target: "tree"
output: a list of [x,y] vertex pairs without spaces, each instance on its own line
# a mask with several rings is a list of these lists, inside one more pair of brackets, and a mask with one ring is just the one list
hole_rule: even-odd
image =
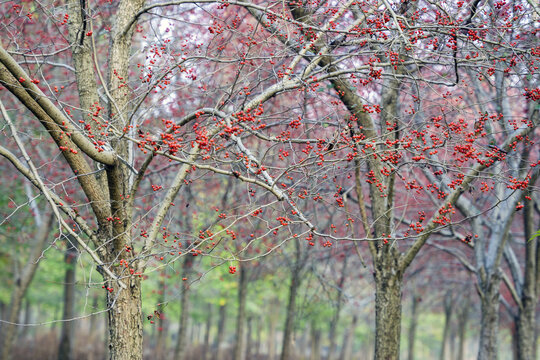
[[[103,277],[109,311],[109,346],[111,359],[138,359],[142,357],[141,282],[146,268],[191,254],[210,255],[215,248],[223,249],[222,262],[253,260],[242,256],[253,243],[272,238],[267,254],[292,241],[298,254],[313,246],[331,247],[337,241],[365,241],[370,253],[376,287],[376,359],[397,359],[399,352],[402,286],[404,273],[433,232],[442,231],[460,220],[454,209],[473,184],[492,181],[504,187],[504,177],[493,177],[493,170],[511,163],[512,150],[532,148],[530,135],[537,129],[537,108],[525,115],[522,110],[526,103],[536,104],[540,96],[534,75],[539,55],[536,19],[540,11],[531,0],[507,3],[395,1],[299,2],[185,1],[156,2],[139,0],[99,1],[95,4],[70,0],[62,7],[32,1],[3,9],[2,31],[8,35],[0,49],[0,82],[14,97],[1,94],[27,139],[38,136],[49,139],[26,151],[51,153],[50,160],[35,165],[27,155],[22,162],[11,139],[3,139],[0,154],[37,187],[54,211],[62,232],[73,236],[83,250],[91,255]],[[210,225],[201,225],[197,239],[179,228],[180,206],[190,206],[177,196],[182,187],[191,187],[195,198],[218,194],[224,176],[245,190],[217,211],[218,219]],[[473,79],[479,79],[481,89],[502,78],[516,85],[497,88],[515,100],[516,113],[500,115],[481,111],[467,100]],[[537,159],[528,157],[510,181],[524,191]],[[249,232],[256,217],[266,226],[263,233]],[[346,211],[344,197],[355,199],[358,211]],[[330,226],[317,217],[331,207]],[[228,245],[241,236],[247,245],[239,249]]]

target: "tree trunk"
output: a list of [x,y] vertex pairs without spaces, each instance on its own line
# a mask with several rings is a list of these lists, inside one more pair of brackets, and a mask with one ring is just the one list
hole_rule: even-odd
[[463,302],[458,320],[458,336],[459,336],[457,360],[464,360],[465,355],[466,332],[469,313],[469,301],[467,297]]
[[477,360],[494,360],[498,359],[498,339],[499,305],[499,291],[500,279],[498,274],[493,274],[487,278],[482,287],[481,306],[481,318],[480,341]]
[[347,273],[348,256],[344,256],[341,274],[338,284],[338,292],[336,300],[336,309],[333,315],[332,319],[330,323],[329,336],[330,344],[327,359],[332,360],[334,359],[334,355],[336,348],[336,328],[339,321],[340,314],[341,310],[343,289]]
[[321,334],[321,330],[317,328],[317,325],[313,322],[311,325],[311,339],[310,343],[311,347],[310,355],[310,360],[320,360],[320,346]]
[[216,342],[214,345],[215,349],[215,355],[214,360],[218,360],[222,359],[222,348],[224,340],[225,333],[226,315],[226,303],[221,305],[220,304],[219,313],[218,326]]
[[524,269],[524,281],[521,299],[522,306],[519,311],[516,323],[517,337],[517,356],[519,360],[531,360],[535,359],[536,343],[536,310],[540,280],[540,248],[538,245],[538,237],[534,239],[529,240],[532,236],[535,229],[533,204],[526,202],[524,214],[524,224],[526,244],[526,259]]
[[[28,298],[27,298],[25,302],[25,318],[24,323],[27,324],[31,323],[32,319],[32,315],[31,312],[32,310],[31,303]],[[20,335],[22,339],[26,339],[28,336],[29,332],[31,328],[30,326],[25,326],[22,330],[21,334]]]
[[355,330],[357,325],[358,318],[359,317],[355,314],[350,325],[345,334],[342,349],[341,348],[340,360],[347,360],[351,359],[353,339]]
[[[186,280],[180,285],[182,286],[181,295],[181,312],[179,322],[179,328],[177,341],[174,354],[174,360],[182,360],[185,355],[185,351],[187,340],[188,333],[187,330],[189,310],[190,303],[189,302],[189,286]],[[186,255],[183,262],[183,278],[188,278],[191,267],[193,262],[192,260],[192,256]]]
[[298,288],[300,284],[300,268],[297,262],[293,268],[290,287],[289,288],[289,296],[286,317],[281,356],[281,360],[287,360],[292,359],[293,353],[292,346],[294,327],[295,316],[296,310],[296,299]]
[[240,266],[239,282],[238,289],[238,309],[236,329],[236,340],[234,348],[233,356],[233,360],[243,360],[244,346],[244,329],[246,321],[246,306],[247,284],[247,271],[246,266]]
[[440,352],[440,357],[439,355],[440,360],[445,360],[445,351],[447,346],[451,323],[452,312],[453,308],[451,293],[447,292],[445,296],[444,303],[445,322],[441,347]]
[[254,352],[257,359],[259,358],[261,346],[261,342],[262,326],[262,322],[260,318],[258,318],[257,321],[257,329],[255,346],[255,350]]
[[278,299],[273,299],[270,304],[271,310],[269,316],[269,322],[268,345],[268,360],[274,360],[276,356],[276,341],[275,341],[278,316],[277,317],[278,312],[276,310],[279,306]]
[[76,271],[76,263],[78,254],[76,241],[73,237],[68,237],[67,246],[65,254],[65,262],[66,266],[64,288],[64,301],[63,320],[58,353],[58,360],[73,360],[73,350],[72,352],[75,329],[75,323],[70,319],[73,319],[75,312],[75,293]]
[[414,360],[414,348],[416,331],[418,320],[418,304],[420,299],[415,293],[412,298],[411,315],[411,321],[408,333],[408,360]]
[[142,343],[143,331],[141,301],[141,280],[137,277],[123,279],[128,288],[124,289],[114,287],[112,292],[107,291],[107,306],[110,310],[108,312],[108,329],[109,333],[108,346],[110,360],[141,360],[143,351]]
[[210,349],[210,335],[212,323],[212,304],[208,303],[207,317],[205,330],[204,341],[204,345],[203,349],[202,360],[205,360],[209,359]]
[[395,360],[399,359],[400,347],[401,313],[401,295],[402,279],[400,274],[394,274],[392,267],[377,267],[375,276],[376,278],[376,302],[375,306],[376,320],[375,343],[375,360]]
[[247,327],[246,342],[245,357],[247,360],[252,359],[253,350],[254,346],[253,338],[252,333],[253,335],[253,317],[250,316],[247,320]]

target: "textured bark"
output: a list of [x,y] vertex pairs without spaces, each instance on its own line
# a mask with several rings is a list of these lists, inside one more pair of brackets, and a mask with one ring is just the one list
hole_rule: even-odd
[[524,225],[526,244],[526,248],[523,287],[521,298],[521,305],[516,322],[517,340],[517,356],[518,360],[532,360],[536,358],[535,354],[536,348],[536,308],[538,300],[538,294],[540,282],[540,248],[538,245],[538,237],[534,239],[530,240],[536,228],[534,221],[534,211],[532,202],[526,202],[524,213]]
[[414,347],[415,341],[416,331],[418,320],[418,303],[420,299],[416,294],[412,296],[411,313],[411,321],[410,326],[408,332],[408,360],[414,360]]
[[115,289],[111,292],[107,291],[107,305],[110,309],[108,313],[108,323],[109,337],[108,344],[109,358],[112,360],[142,360],[142,351],[143,331],[141,301],[141,286],[139,278],[131,278],[127,289]]
[[445,360],[446,349],[448,341],[450,331],[451,321],[453,306],[451,294],[450,292],[447,292],[444,299],[444,307],[445,321],[441,346],[439,358],[441,360]]
[[393,273],[392,268],[383,266],[376,269],[376,298],[375,302],[376,320],[375,345],[375,360],[395,360],[399,359],[400,343],[401,317],[401,293],[402,281],[401,274],[397,273]]
[[498,359],[498,343],[499,309],[499,285],[500,283],[498,274],[493,274],[482,288],[481,308],[482,314],[481,318],[480,341],[477,360],[494,360]]
[[73,360],[73,344],[75,336],[75,324],[72,320],[75,314],[75,293],[76,271],[76,262],[78,254],[76,240],[70,237],[67,246],[65,254],[65,261],[66,267],[64,285],[64,302],[63,319],[58,354],[58,360]]
[[239,272],[238,295],[238,308],[236,328],[236,335],[235,344],[233,352],[233,360],[243,360],[244,348],[244,329],[246,322],[246,307],[247,285],[247,270],[245,266],[240,266]]

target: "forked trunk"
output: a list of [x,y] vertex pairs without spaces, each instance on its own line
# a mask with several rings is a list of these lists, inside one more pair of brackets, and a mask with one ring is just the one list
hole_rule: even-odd
[[109,309],[108,316],[108,322],[109,338],[108,342],[109,356],[109,360],[142,360],[143,352],[142,344],[143,336],[143,329],[141,303],[141,283],[139,278],[124,279],[128,289],[114,288],[112,292],[107,291],[107,305]]
[[391,269],[385,268],[377,269],[376,278],[376,317],[375,350],[375,360],[395,360],[399,359],[400,343],[401,317],[401,295],[402,279],[399,274],[393,274]]

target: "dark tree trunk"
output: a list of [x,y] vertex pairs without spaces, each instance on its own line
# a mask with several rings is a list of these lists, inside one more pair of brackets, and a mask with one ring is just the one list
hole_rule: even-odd
[[238,308],[236,328],[236,336],[234,349],[233,354],[233,360],[243,360],[244,348],[244,337],[245,333],[244,329],[246,321],[246,307],[247,285],[247,271],[246,266],[240,266],[239,272],[238,297]]
[[330,323],[329,336],[330,344],[327,359],[330,360],[334,360],[334,355],[336,348],[336,330],[340,315],[342,303],[342,299],[343,289],[347,273],[348,256],[344,256],[341,274],[338,284],[338,292],[336,300],[336,308]]
[[411,321],[408,333],[408,360],[414,360],[414,347],[415,341],[416,331],[418,320],[418,304],[420,299],[415,293],[412,298],[411,311]]
[[314,322],[311,325],[311,342],[310,340],[311,349],[310,354],[311,352],[310,360],[320,360],[321,356],[320,355],[320,349],[321,331]]
[[532,202],[526,202],[524,214],[524,224],[526,244],[523,291],[521,297],[521,305],[516,322],[517,336],[517,356],[519,360],[532,360],[536,358],[535,354],[536,350],[536,310],[538,299],[538,295],[540,284],[540,248],[538,245],[539,237],[532,239],[533,233],[537,228],[534,223],[534,211]]
[[246,341],[245,358],[248,359],[252,359],[253,350],[254,346],[253,337],[253,318],[250,316],[247,320],[247,328]]
[[77,244],[76,240],[72,237],[68,237],[67,246],[65,254],[65,262],[66,266],[64,286],[64,301],[63,320],[58,353],[58,360],[73,360],[73,344],[75,336],[75,324],[72,320],[75,314],[75,293],[76,271],[76,263],[78,255]]
[[219,311],[218,328],[216,343],[214,344],[215,350],[215,355],[214,360],[218,360],[222,359],[222,348],[224,341],[225,332],[226,316],[226,304],[222,304],[224,305],[220,305]]
[[207,307],[207,318],[206,322],[204,340],[204,344],[202,356],[202,360],[206,360],[209,359],[210,349],[210,335],[212,323],[212,305],[209,303]]
[[286,316],[281,356],[281,360],[288,360],[293,358],[293,341],[294,327],[296,308],[296,298],[301,279],[300,276],[302,265],[300,244],[296,242],[296,259],[292,268],[291,281],[289,288],[289,295]]
[[451,321],[453,306],[451,294],[450,292],[447,292],[444,299],[444,305],[445,321],[441,346],[439,358],[443,360],[445,359],[445,353],[448,341],[450,331]]
[[[189,296],[189,285],[187,281],[183,281],[181,285],[181,297],[180,301],[181,311],[179,322],[179,327],[178,336],[174,353],[174,360],[182,360],[184,359],[188,335],[187,327],[188,323],[189,307],[190,307]],[[190,271],[193,263],[192,256],[187,254],[184,258],[182,266],[183,272],[183,278],[189,278]]]

